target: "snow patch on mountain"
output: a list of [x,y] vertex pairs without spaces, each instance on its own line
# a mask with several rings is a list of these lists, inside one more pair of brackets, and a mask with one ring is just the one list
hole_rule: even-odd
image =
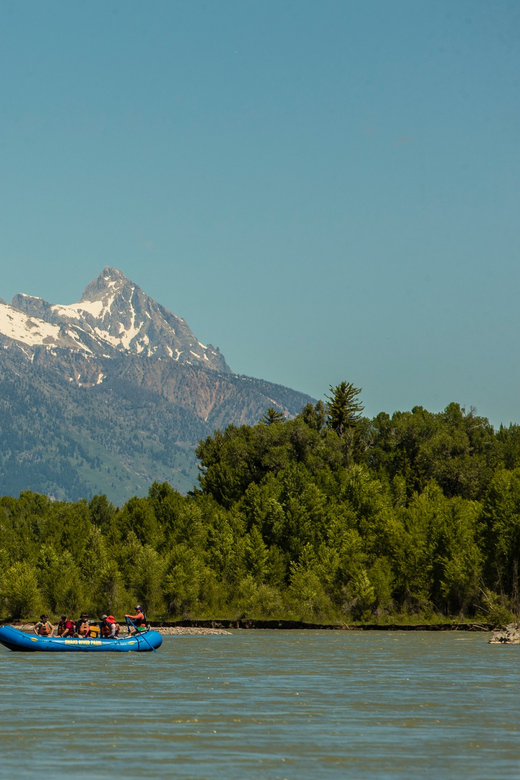
[[184,320],[157,303],[116,269],[107,266],[98,277],[87,286],[79,302],[68,304],[51,304],[43,299],[21,293],[14,297],[11,306],[2,303],[3,310],[0,314],[0,334],[31,347],[44,345],[48,348],[67,347],[92,355],[112,357],[119,352],[131,353],[151,357],[166,357],[173,360],[229,373],[229,368],[219,350],[197,340]]
[[51,311],[57,314],[57,316],[79,320],[84,319],[86,313],[96,318],[102,315],[104,306],[102,301],[92,301],[90,302],[82,302],[65,305],[52,305],[50,308]]
[[31,317],[22,312],[15,309],[7,304],[0,304],[0,332],[9,338],[31,346],[54,344],[60,337],[60,329],[58,325],[53,325],[35,317]]

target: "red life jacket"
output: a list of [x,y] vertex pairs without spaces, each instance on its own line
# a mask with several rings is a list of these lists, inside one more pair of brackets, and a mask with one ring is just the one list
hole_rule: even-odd
[[72,620],[67,620],[64,624],[62,631],[62,636],[65,631],[67,631],[65,638],[72,637],[73,637],[75,630],[75,624]]

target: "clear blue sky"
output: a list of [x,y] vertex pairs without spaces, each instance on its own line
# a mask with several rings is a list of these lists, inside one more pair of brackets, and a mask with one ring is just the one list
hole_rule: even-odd
[[361,387],[367,415],[421,405],[436,412],[453,400],[497,423],[520,422],[520,267],[518,214],[520,187],[520,3],[483,0],[294,0],[101,0],[2,0],[0,7],[0,297],[8,301],[20,291],[58,303],[74,302],[105,265],[115,266],[166,307],[185,318],[199,340],[219,346],[234,371],[284,384],[320,398],[344,378]]

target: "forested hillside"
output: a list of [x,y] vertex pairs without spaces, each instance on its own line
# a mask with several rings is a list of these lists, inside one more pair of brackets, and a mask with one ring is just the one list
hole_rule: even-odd
[[280,617],[319,621],[394,620],[468,617],[503,622],[519,611],[518,573],[520,553],[520,427],[515,425],[495,431],[487,420],[452,404],[436,415],[420,407],[390,416],[384,413],[371,420],[363,417],[358,389],[347,382],[331,389],[327,403],[308,404],[293,421],[270,408],[255,426],[229,427],[199,442],[200,485],[185,497],[166,483],[153,483],[146,498],[133,498],[117,509],[103,495],[73,503],[60,502],[32,492],[0,499],[0,607],[4,618],[35,616],[39,610],[123,614],[136,600],[144,604],[150,617]]
[[[213,371],[168,360],[129,355],[99,360],[64,351],[53,353],[40,349],[29,359],[20,349],[0,349],[0,494],[17,496],[21,490],[30,489],[68,502],[104,493],[115,503],[120,504],[135,495],[146,495],[151,482],[167,480],[183,493],[191,489],[197,478],[197,465],[194,450],[199,439],[231,422],[246,423],[256,422],[268,403],[274,403],[289,416],[297,414],[310,397],[296,391],[261,380]],[[98,376],[104,376],[104,381],[98,384]]]

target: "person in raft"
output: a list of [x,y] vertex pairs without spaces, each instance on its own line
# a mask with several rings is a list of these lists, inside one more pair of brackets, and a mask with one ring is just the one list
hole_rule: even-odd
[[57,635],[65,638],[69,638],[73,636],[75,632],[75,624],[73,620],[67,619],[66,615],[62,615],[58,626]]
[[118,637],[119,631],[119,627],[112,615],[102,615],[102,620],[100,625],[101,635],[102,638],[107,638],[114,639]]
[[87,613],[82,612],[80,618],[75,625],[75,636],[79,637],[84,638],[88,637],[90,632],[90,627]]
[[128,635],[133,635],[142,632],[146,630],[146,619],[141,605],[136,605],[136,615],[125,615],[125,618],[129,618],[134,623],[135,627],[129,627]]
[[52,637],[55,629],[48,619],[47,614],[42,614],[39,621],[34,625],[33,630],[37,635],[42,636],[47,636]]

